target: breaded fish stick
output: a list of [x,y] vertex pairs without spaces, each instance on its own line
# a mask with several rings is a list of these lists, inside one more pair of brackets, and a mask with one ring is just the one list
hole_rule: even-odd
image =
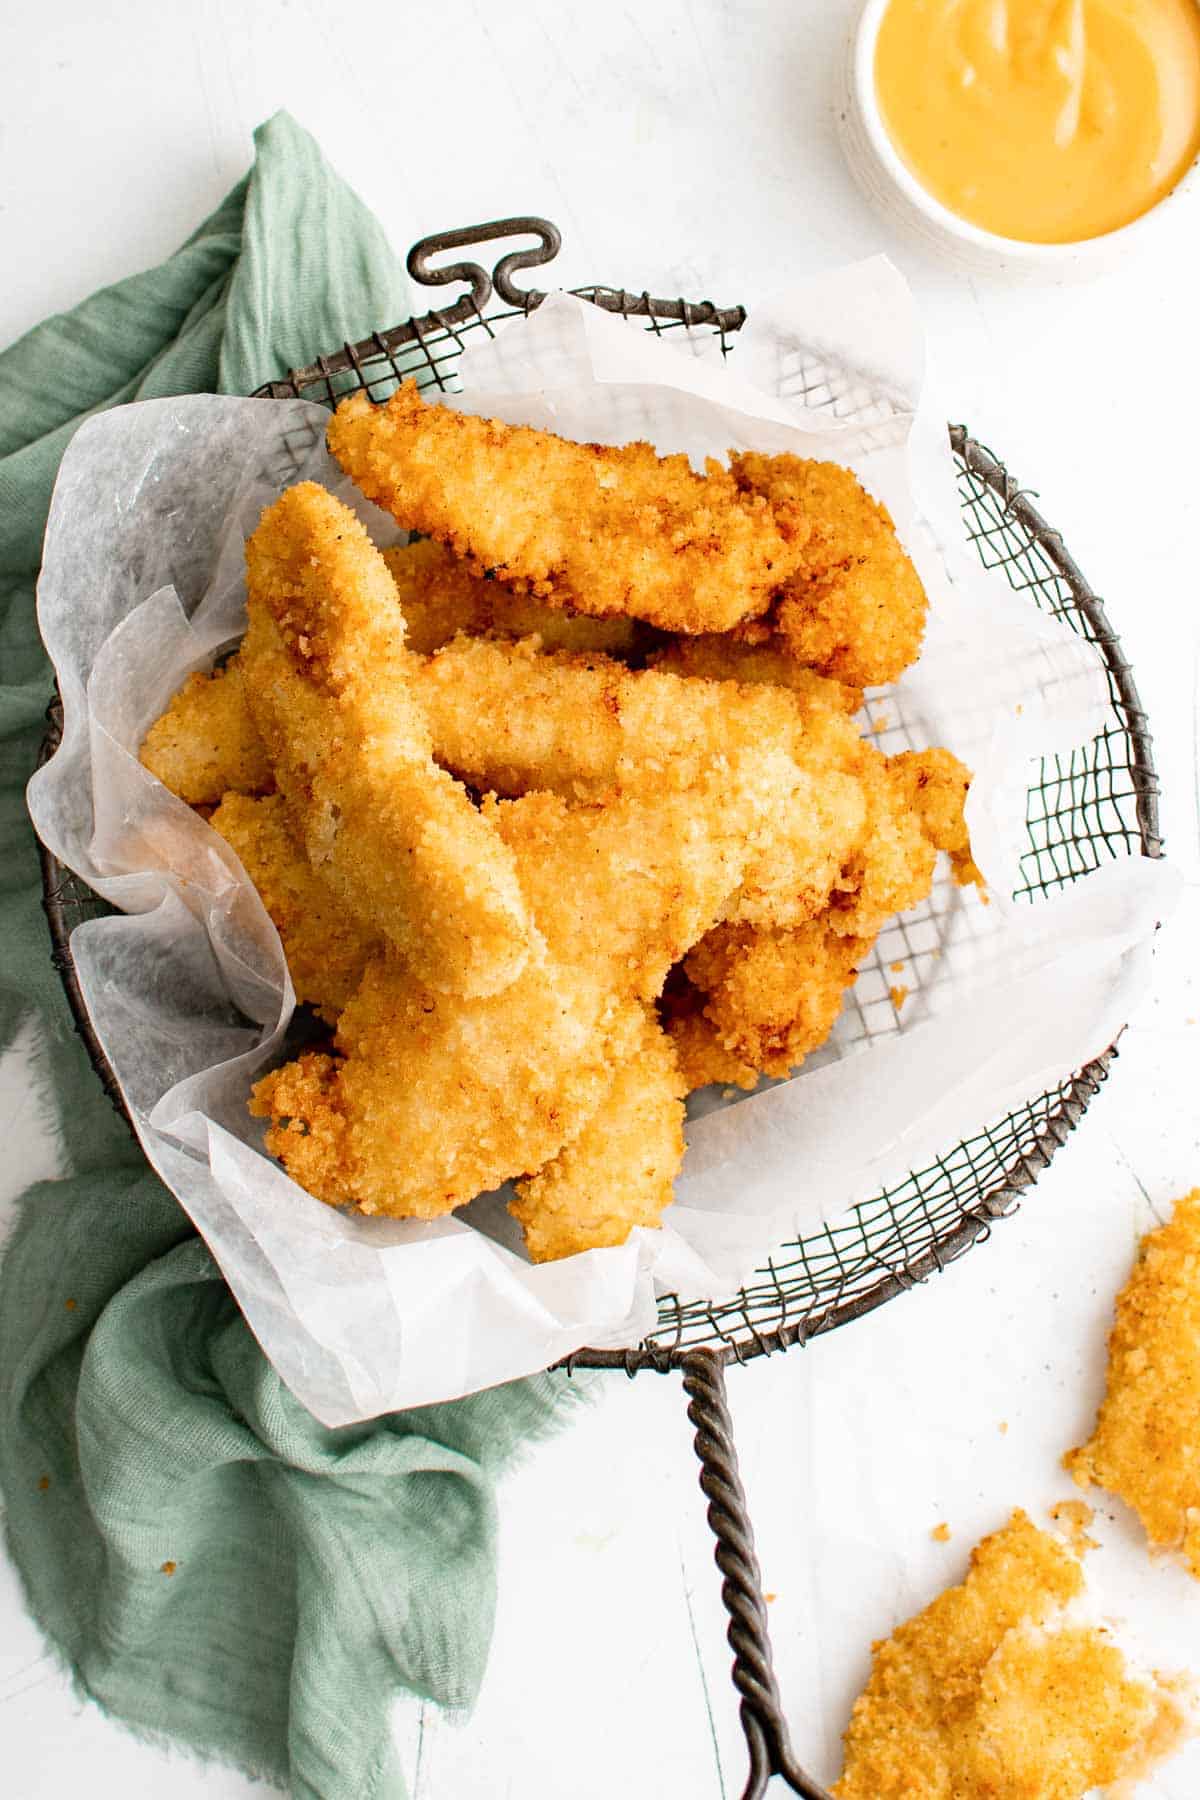
[[723,630],[765,609],[774,593],[799,566],[809,528],[804,510],[788,496],[777,502],[740,487],[729,472],[712,462],[705,477],[696,475],[683,455],[659,458],[648,443],[615,448],[575,443],[551,433],[477,417],[423,401],[411,380],[378,407],[362,393],[342,402],[328,427],[329,450],[367,496],[392,513],[401,525],[439,540],[475,566],[552,603],[597,616],[632,615],[664,628],[690,632]]
[[432,760],[428,727],[411,691],[412,656],[403,648],[404,623],[388,568],[354,516],[323,489],[309,482],[290,489],[265,514],[247,546],[248,630],[240,655],[246,697],[308,859],[364,928],[387,938],[437,992],[498,993],[518,974],[530,950],[530,926],[511,857],[461,787]]
[[216,809],[209,821],[236,852],[279,933],[298,1002],[311,1005],[332,1024],[361,981],[368,959],[383,955],[383,941],[362,931],[326,882],[314,873],[290,830],[285,800],[278,793],[257,799],[230,792]]
[[[773,635],[794,658],[840,681],[859,688],[893,681],[919,654],[924,628],[927,599],[914,566],[900,544],[887,509],[868,495],[852,472],[834,463],[749,452],[730,456],[733,475],[748,493],[769,498],[774,505],[794,504],[814,522],[803,565],[784,584],[772,616]],[[757,626],[752,634],[757,642],[763,634]]]
[[874,1648],[870,1680],[855,1704],[845,1736],[845,1770],[832,1791],[841,1800],[1076,1800],[1119,1781],[1125,1793],[1192,1734],[1194,1698],[1190,1678],[1136,1672],[1107,1631],[1067,1610],[1084,1595],[1084,1574],[1077,1558],[1018,1509],[1007,1526],[979,1543],[963,1584],[949,1588]]
[[551,1260],[591,1248],[624,1244],[633,1226],[656,1227],[673,1196],[673,1184],[683,1159],[684,1084],[672,1045],[651,1013],[646,1015],[641,1037],[631,1056],[617,1067],[609,1089],[581,1133],[538,1173],[516,1184],[517,1197],[508,1208],[523,1228],[533,1262]]

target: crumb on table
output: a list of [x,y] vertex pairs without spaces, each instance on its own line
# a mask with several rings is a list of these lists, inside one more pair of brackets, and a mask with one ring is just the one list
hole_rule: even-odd
[[1068,1499],[1056,1503],[1049,1509],[1050,1517],[1063,1528],[1069,1542],[1077,1554],[1083,1554],[1086,1550],[1097,1547],[1097,1540],[1089,1535],[1088,1529],[1095,1517],[1094,1511],[1086,1502],[1075,1499]]

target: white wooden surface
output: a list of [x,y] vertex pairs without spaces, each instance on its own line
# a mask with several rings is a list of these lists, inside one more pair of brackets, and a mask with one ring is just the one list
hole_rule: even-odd
[[[962,1572],[968,1546],[1019,1502],[1038,1515],[1067,1489],[1057,1457],[1084,1432],[1099,1390],[1108,1307],[1139,1232],[1200,1175],[1197,778],[1196,329],[1200,234],[1194,230],[1091,288],[1010,287],[946,272],[888,236],[843,173],[832,122],[833,74],[850,11],[847,0],[660,0],[651,8],[566,0],[319,6],[315,0],[118,0],[59,4],[0,9],[0,64],[8,75],[0,135],[0,341],[175,246],[246,167],[252,125],[286,104],[383,219],[399,248],[437,228],[530,210],[555,217],[565,236],[557,276],[747,303],[798,274],[886,248],[913,282],[928,319],[932,363],[950,417],[964,420],[1029,483],[1112,608],[1156,728],[1169,847],[1189,877],[1188,903],[1161,939],[1155,990],[1133,1024],[1109,1089],[1017,1217],[946,1276],[815,1347],[733,1373],[731,1388],[772,1613],[780,1674],[798,1745],[824,1777],[836,1773],[836,1741],[875,1636]],[[396,1722],[417,1799],[715,1800],[740,1793],[743,1762],[719,1597],[677,1379],[605,1380],[569,1435],[539,1451],[506,1483],[499,1623],[482,1701],[466,1723],[402,1704]],[[73,1699],[24,1615],[11,1571],[0,1566],[0,1716],[8,1800],[48,1800],[68,1792],[187,1800],[251,1792],[237,1776],[145,1750]],[[1200,1662],[1200,1592],[1174,1569],[1149,1565],[1126,1514],[1108,1507],[1096,1576],[1160,1663]],[[5,1191],[54,1166],[13,1052],[0,1068]],[[1200,1791],[1200,1749],[1158,1780],[1159,1800],[1184,1800]],[[943,1547],[928,1535],[944,1519],[954,1535]]]

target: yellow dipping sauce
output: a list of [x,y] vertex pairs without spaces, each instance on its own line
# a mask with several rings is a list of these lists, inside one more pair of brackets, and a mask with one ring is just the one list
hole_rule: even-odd
[[992,233],[1034,243],[1068,243],[1102,235],[1144,214],[1170,191],[1200,152],[1200,0],[891,0],[879,29],[874,80],[883,121],[895,148],[917,181],[949,210]]

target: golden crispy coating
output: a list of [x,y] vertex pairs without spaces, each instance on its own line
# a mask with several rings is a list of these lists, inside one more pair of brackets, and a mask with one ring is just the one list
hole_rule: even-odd
[[810,919],[790,919],[783,908],[766,906],[762,918],[748,907],[736,910],[691,952],[684,966],[694,997],[668,1024],[690,1087],[711,1080],[750,1088],[760,1073],[784,1077],[827,1038],[858,968],[887,919],[929,895],[939,847],[957,855],[959,880],[966,866],[975,874],[961,813],[970,778],[964,766],[944,749],[908,752],[888,760],[866,745],[857,777],[865,803],[865,822],[834,883],[825,909],[815,908]]
[[1096,1483],[1125,1500],[1137,1513],[1153,1547],[1181,1551],[1192,1574],[1200,1579],[1200,1188],[1177,1201],[1171,1221],[1144,1237],[1133,1273],[1116,1299],[1115,1320],[1109,1339],[1107,1390],[1091,1440],[1064,1460],[1081,1487]]
[[[692,1086],[697,1074],[715,1068],[721,1072],[706,1077],[750,1087],[757,1073],[785,1077],[827,1038],[841,1008],[845,990],[855,982],[859,964],[869,951],[872,940],[845,936],[831,928],[827,913],[793,928],[722,925],[707,935],[684,960],[686,975],[704,999],[702,1015],[712,1033],[710,1042],[693,1017],[682,1029],[679,1054]],[[718,1055],[731,1059],[723,1067]]]
[[427,724],[410,690],[413,659],[403,645],[404,623],[388,568],[353,515],[324,490],[308,482],[292,488],[265,512],[247,547],[248,629],[240,655],[247,699],[309,860],[365,929],[387,937],[428,984],[442,992],[498,993],[518,974],[530,950],[529,923],[510,856],[459,785],[433,762]]
[[820,674],[792,655],[785,642],[774,636],[759,644],[749,643],[730,633],[676,638],[647,658],[651,666],[680,675],[783,687],[797,693],[807,712],[821,709],[852,716],[862,705],[862,689]]
[[192,674],[175,695],[165,713],[152,725],[141,746],[140,762],[168,788],[191,805],[217,805],[228,791],[251,793],[268,792],[274,785],[272,770],[259,735],[249,715],[241,679],[241,670],[235,658],[224,671]]
[[535,644],[459,638],[428,659],[416,676],[416,692],[430,720],[438,758],[480,787],[515,796],[536,786],[579,797],[602,795],[614,786],[631,786],[646,778],[680,787],[689,785],[714,754],[757,740],[793,749],[804,733],[804,712],[792,695],[778,690],[740,690],[730,684],[689,680],[655,670],[633,671],[606,656],[540,652]]
[[972,859],[964,809],[971,778],[970,771],[947,748],[935,746],[914,752],[906,752],[890,759],[889,766],[893,779],[899,782],[913,809],[920,818],[923,831],[936,850],[948,852],[955,880],[960,885],[984,885],[982,875]]
[[272,1120],[266,1146],[307,1191],[332,1204],[351,1203],[365,1213],[434,1218],[509,1180],[544,1165],[593,1117],[611,1083],[611,1064],[630,1052],[640,1026],[640,1008],[611,996],[595,981],[574,980],[537,945],[519,976],[501,994],[467,999],[423,988],[394,954],[369,964],[360,987],[339,1018],[336,1056],[310,1054],[268,1076],[253,1089],[252,1112]]
[[888,511],[866,493],[852,472],[836,464],[750,452],[731,456],[733,476],[751,493],[767,496],[773,503],[798,505],[815,523],[802,568],[783,585],[772,619],[780,640],[796,659],[856,688],[893,681],[918,656],[924,629],[926,597],[916,570],[901,546]]
[[787,753],[764,746],[715,757],[689,790],[645,787],[613,794],[604,802],[573,805],[552,792],[532,792],[520,799],[485,803],[484,811],[514,852],[533,914],[556,954],[567,966],[599,969],[610,986],[631,990],[646,1001],[658,997],[671,967],[722,917],[741,885],[748,864],[761,858],[794,789],[795,769]]
[[274,791],[275,779],[270,760],[246,700],[240,651],[228,663],[209,674],[192,674],[173,698],[167,710],[151,728],[142,745],[140,760],[169,789],[194,806],[218,804],[225,794],[263,795]]
[[598,616],[630,614],[669,630],[721,631],[765,609],[772,594],[799,566],[809,528],[803,509],[786,495],[777,502],[740,488],[730,473],[714,463],[699,477],[681,455],[659,459],[647,443],[616,448],[578,444],[547,432],[480,418],[423,401],[410,380],[378,408],[360,393],[342,402],[328,428],[329,450],[368,496],[404,525],[443,542],[474,565],[555,604]]
[[[794,763],[792,786],[762,855],[748,864],[732,915],[748,922],[805,919],[821,908],[863,835],[867,808],[859,769],[872,755],[840,711],[807,716],[802,701],[786,690],[680,677],[657,670],[632,671],[608,658],[540,654],[532,643],[513,644],[460,638],[429,660],[415,679],[414,691],[428,718],[438,759],[479,788],[516,795],[538,786],[573,798],[648,785],[687,787],[714,756],[737,756],[755,745],[790,752]],[[478,730],[479,718],[489,719],[488,732]]]
[[[656,670],[631,671],[605,657],[540,653],[532,641],[515,643],[459,638],[426,661],[412,659],[408,686],[425,719],[436,761],[481,790],[516,796],[538,787],[580,799],[649,784],[687,787],[715,755],[735,754],[748,745],[787,745],[796,763],[792,789],[760,858],[748,866],[732,914],[742,921],[783,922],[807,918],[822,907],[861,842],[867,821],[867,778],[881,761],[840,711],[807,711],[798,696],[782,691],[680,677]],[[219,757],[207,769],[214,786],[226,772]],[[176,732],[184,737],[189,721],[185,705],[177,713]]]
[[1186,1680],[1136,1675],[1102,1628],[1078,1623],[1066,1609],[1083,1594],[1083,1571],[1077,1559],[1018,1510],[1006,1527],[985,1539],[972,1554],[968,1576],[875,1646],[871,1676],[853,1710],[845,1738],[845,1770],[832,1792],[842,1800],[1083,1800],[1097,1785],[1137,1779],[1189,1734],[1190,1692]]
[[664,1029],[671,1040],[687,1092],[713,1085],[729,1088],[753,1089],[759,1080],[759,1069],[724,1049],[715,1027],[704,1013],[705,996],[690,984],[681,970],[674,970],[662,997],[659,1010]]
[[285,801],[278,793],[257,799],[230,792],[213,813],[210,822],[236,852],[279,933],[298,1002],[310,1004],[328,1020],[334,1022],[360,982],[369,957],[382,954],[383,942],[362,931],[348,914],[329,885],[316,875],[290,832]]
[[407,627],[406,642],[412,651],[428,655],[461,633],[469,636],[540,637],[543,648],[622,655],[635,649],[640,627],[628,617],[594,618],[562,610],[512,592],[499,582],[480,577],[442,545],[428,538],[390,548],[381,552],[395,582]]
[[273,1121],[267,1144],[300,1183],[323,1199],[402,1216],[434,1217],[513,1177],[535,1173],[580,1133],[600,1105],[617,1063],[631,1054],[643,1027],[643,1005],[661,989],[668,970],[720,915],[790,779],[790,758],[755,752],[734,765],[720,758],[691,791],[620,795],[606,803],[574,807],[550,793],[487,805],[485,817],[512,848],[540,935],[524,971],[501,995],[470,998],[433,994],[394,958],[369,965],[361,987],[340,1017],[336,1042],[340,1058],[305,1057],[258,1084],[253,1110]]
[[683,1158],[684,1085],[670,1041],[649,1013],[633,1055],[617,1067],[609,1090],[580,1134],[536,1175],[517,1183],[517,1196],[508,1209],[522,1225],[530,1255],[535,1262],[555,1259],[581,1250],[624,1243],[633,1226],[655,1227],[672,1199],[674,1182]]
[[864,770],[867,820],[859,851],[851,861],[831,901],[830,922],[833,929],[860,938],[874,938],[889,918],[915,905],[930,894],[939,847],[957,848],[961,859],[967,838],[962,812],[971,774],[950,752],[938,749],[904,753],[887,759],[873,752]]

